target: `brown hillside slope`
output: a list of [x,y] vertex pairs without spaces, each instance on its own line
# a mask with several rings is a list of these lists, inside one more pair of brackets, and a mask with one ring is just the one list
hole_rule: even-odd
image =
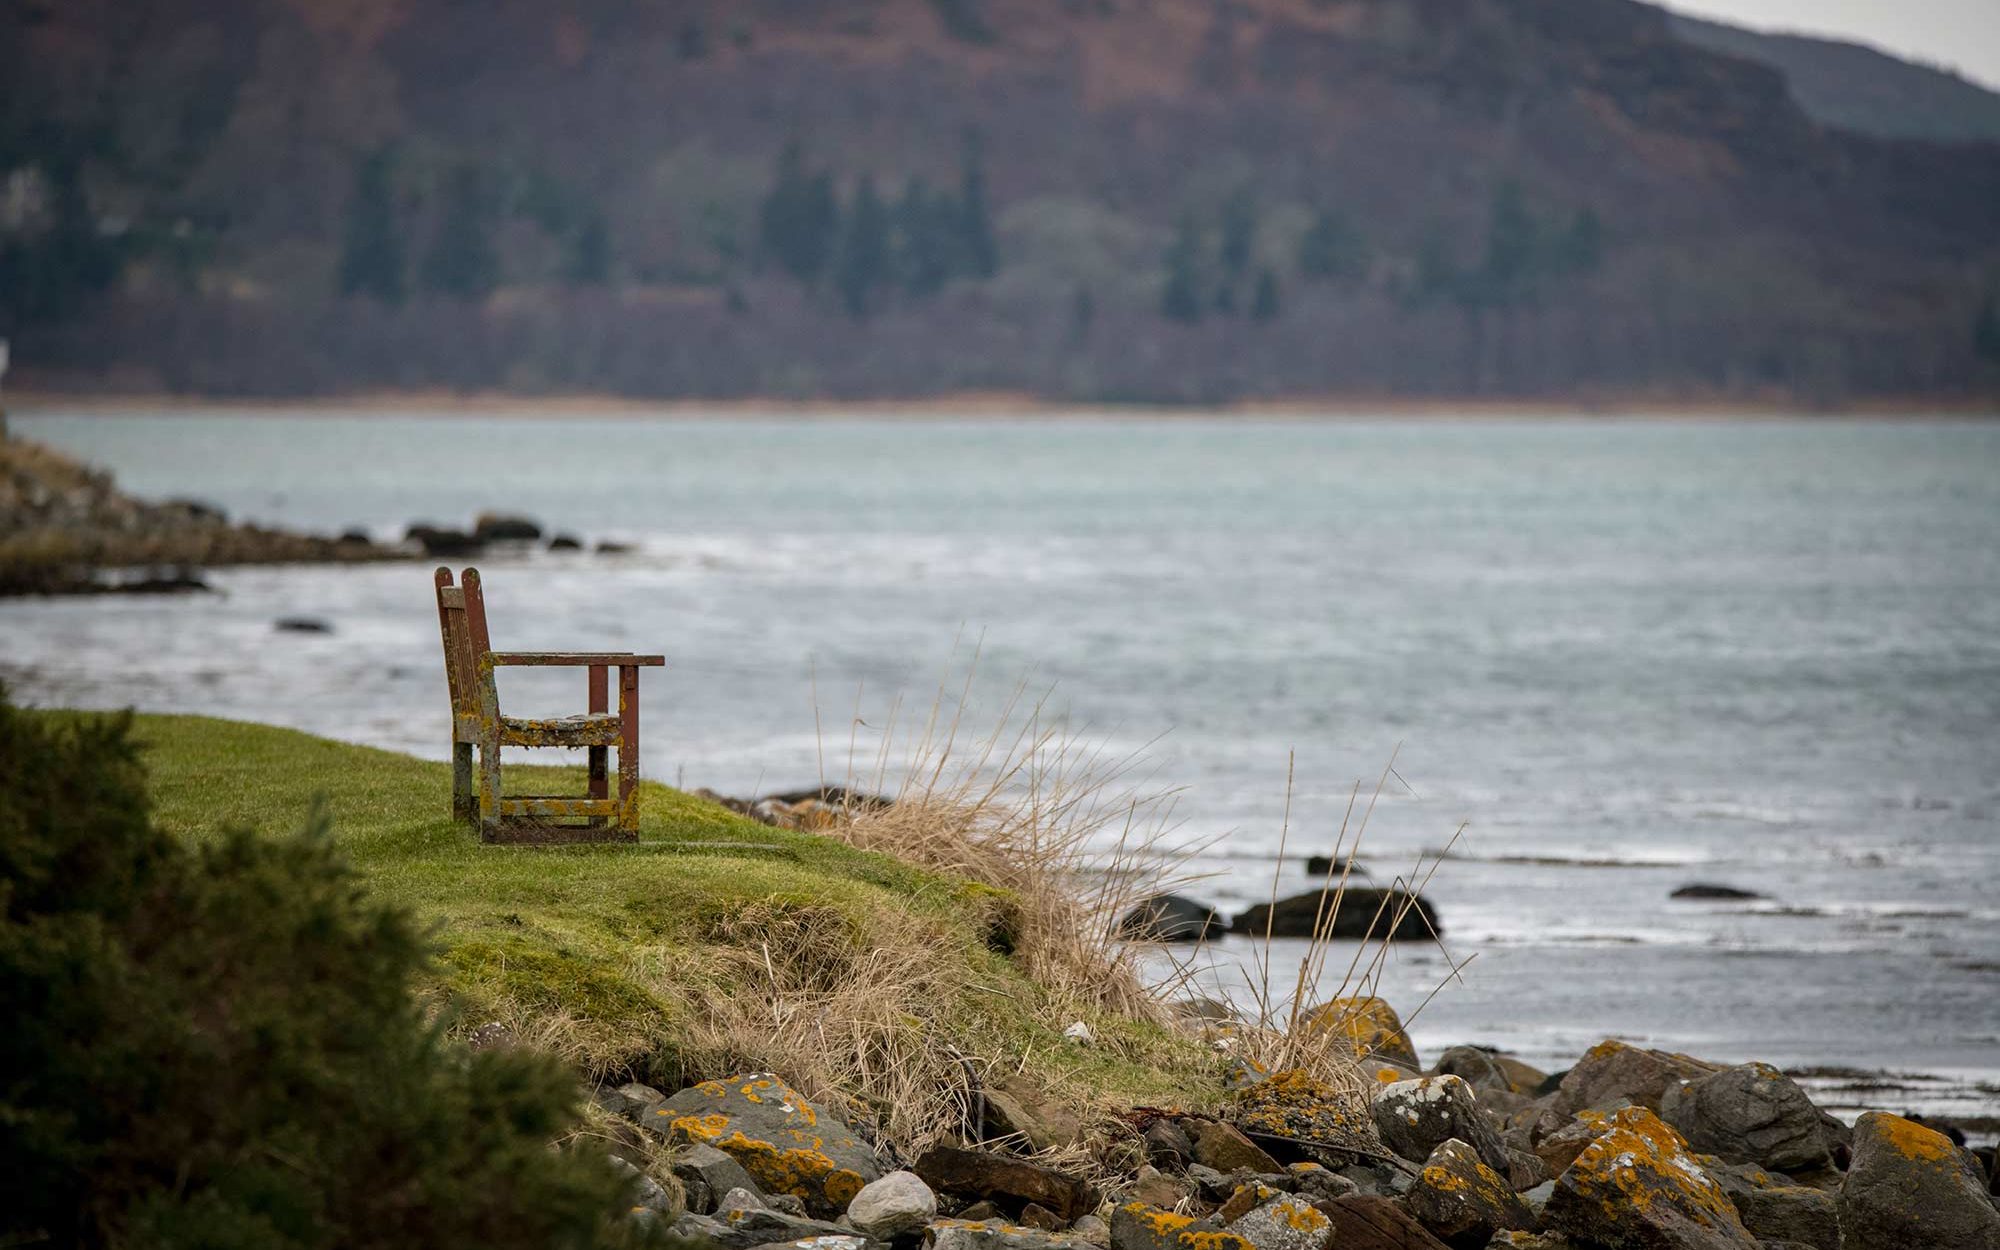
[[[2000,269],[2000,146],[1884,141],[1820,127],[1799,110],[1776,70],[1680,42],[1661,10],[1620,0],[790,0],[653,5],[607,0],[159,0],[137,17],[104,0],[41,2],[0,15],[0,71],[24,85],[0,110],[0,164],[127,226],[123,271],[90,298],[1,307],[32,379],[276,393],[426,385],[635,393],[903,395],[979,387],[1088,398],[1210,399],[1303,393],[1716,396],[1994,395],[2000,370],[1974,331]],[[785,276],[760,243],[759,216],[781,150],[794,140],[849,207],[865,174],[891,203],[913,179],[951,191],[975,151],[999,235],[999,272],[918,295],[885,280],[843,305],[831,270],[811,289]],[[361,164],[386,153],[410,300],[401,305],[338,296]],[[471,295],[439,287],[426,265],[454,224],[454,186],[477,184],[486,196],[493,271]],[[1354,259],[1334,280],[1302,268],[1299,248],[1320,215],[1337,216]],[[1170,249],[1185,222],[1196,302],[1178,321],[1161,316]],[[13,232],[21,255],[63,220],[48,209]],[[1600,238],[1566,262],[1556,252],[1587,215]],[[1232,264],[1226,239],[1232,211],[1251,221],[1247,250]],[[602,264],[577,263],[584,223],[595,223]],[[1266,269],[1271,305],[1249,315]]]

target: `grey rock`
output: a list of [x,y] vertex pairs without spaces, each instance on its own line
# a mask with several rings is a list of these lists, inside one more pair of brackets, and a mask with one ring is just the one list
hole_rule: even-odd
[[1684,1080],[1694,1080],[1720,1070],[1719,1066],[1680,1054],[1637,1047],[1610,1038],[1591,1048],[1562,1078],[1543,1122],[1552,1130],[1565,1125],[1584,1109],[1610,1110],[1623,1103],[1640,1105],[1657,1112],[1665,1091]]
[[1226,1225],[1225,1231],[1241,1237],[1257,1250],[1327,1250],[1333,1235],[1332,1221],[1308,1202],[1298,1197],[1287,1195],[1265,1203]]
[[608,1156],[613,1168],[634,1179],[631,1201],[634,1209],[650,1211],[671,1221],[684,1213],[685,1205],[656,1180],[632,1164],[616,1156]]
[[1317,925],[1334,939],[1426,941],[1443,932],[1436,908],[1426,898],[1399,890],[1348,884],[1335,910],[1330,896],[1318,890],[1277,901],[1276,907],[1262,902],[1239,914],[1232,922],[1231,932],[1242,935],[1312,938]]
[[863,1233],[883,1240],[920,1232],[936,1218],[938,1208],[936,1194],[918,1177],[909,1171],[896,1171],[888,1174],[864,1186],[851,1202],[846,1215],[847,1220]]
[[1398,1155],[1414,1162],[1424,1162],[1440,1144],[1455,1138],[1470,1145],[1486,1165],[1505,1176],[1511,1166],[1507,1149],[1479,1112],[1472,1088],[1459,1076],[1447,1075],[1391,1083],[1377,1092],[1370,1103],[1373,1119],[1382,1142]]
[[[857,1239],[855,1230],[833,1223],[802,1219],[760,1207],[755,1209],[732,1209],[710,1216],[688,1213],[673,1222],[668,1229],[669,1236],[727,1250],[748,1250],[768,1244],[829,1237]],[[856,1247],[841,1247],[840,1250],[860,1250]]]
[[761,1190],[796,1193],[815,1216],[837,1217],[858,1190],[882,1174],[872,1151],[836,1115],[812,1103],[771,1073],[751,1073],[694,1085],[670,1097],[646,1117],[646,1122],[671,1140],[715,1147],[734,1156]]
[[1666,1088],[1661,1098],[1661,1116],[1695,1148],[1735,1163],[1751,1163],[1778,1171],[1812,1170],[1830,1165],[1830,1153],[1820,1125],[1820,1114],[1800,1087],[1772,1065],[1751,1062]]
[[506,514],[482,513],[476,518],[473,532],[474,537],[482,541],[533,541],[542,538],[542,528],[537,522],[524,516]]
[[1196,1185],[1198,1194],[1206,1201],[1217,1203],[1224,1201],[1234,1192],[1237,1182],[1226,1173],[1202,1164],[1193,1164],[1186,1169],[1185,1176]]
[[1359,1192],[1360,1186],[1352,1179],[1316,1163],[1304,1162],[1290,1165],[1288,1169],[1300,1195],[1314,1201],[1330,1201]]
[[635,1082],[613,1087],[598,1088],[592,1099],[603,1109],[613,1115],[637,1122],[654,1107],[665,1100],[665,1095],[652,1087]]
[[786,1241],[766,1243],[752,1250],[867,1250],[882,1244],[857,1234],[834,1235],[819,1235]]
[[1163,1118],[1153,1122],[1145,1131],[1143,1139],[1149,1161],[1160,1167],[1184,1168],[1194,1158],[1192,1143],[1176,1122]]
[[1906,1119],[1884,1113],[1864,1113],[1854,1125],[1853,1156],[1837,1200],[1842,1250],[1905,1250],[1912,1247],[1949,1247],[1953,1250],[2000,1250],[2000,1217],[1967,1153],[1940,1133]]
[[1555,1182],[1552,1178],[1527,1190],[1520,1192],[1519,1196],[1532,1210],[1539,1213],[1555,1190]]
[[1058,1234],[1007,1223],[996,1219],[975,1222],[958,1219],[935,1220],[925,1233],[928,1250],[1088,1250],[1090,1244],[1074,1233]]
[[689,1209],[701,1213],[713,1212],[718,1198],[734,1189],[756,1190],[757,1186],[749,1174],[735,1158],[722,1151],[706,1145],[695,1145],[685,1149],[671,1161],[671,1169],[686,1191]]
[[1109,1246],[1110,1238],[1109,1225],[1094,1214],[1084,1216],[1075,1221],[1070,1230],[1072,1235],[1095,1247],[1104,1248]]
[[1271,1156],[1232,1125],[1216,1121],[1194,1120],[1187,1122],[1196,1160],[1203,1165],[1227,1173],[1241,1169],[1260,1174],[1283,1172],[1283,1168]]

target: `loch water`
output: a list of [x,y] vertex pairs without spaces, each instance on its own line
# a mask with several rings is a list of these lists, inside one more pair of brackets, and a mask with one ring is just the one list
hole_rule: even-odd
[[[670,667],[646,675],[645,772],[742,796],[874,773],[883,738],[956,703],[970,668],[969,730],[989,724],[1011,693],[1171,798],[1175,837],[1206,842],[1190,891],[1229,910],[1313,887],[1300,857],[1330,850],[1356,784],[1365,804],[1393,759],[1359,854],[1379,883],[1450,850],[1425,887],[1444,919],[1444,946],[1399,945],[1377,967],[1377,986],[1408,1016],[1420,1049],[1488,1042],[1557,1068],[1608,1034],[1722,1059],[1819,1066],[1819,1094],[1835,1105],[2000,1114],[2000,424],[1950,420],[1330,419],[1173,415],[978,417],[912,414],[408,415],[188,411],[15,414],[12,429],[112,469],[131,492],[207,499],[240,518],[394,538],[412,521],[465,525],[477,511],[515,511],[627,554],[494,551],[481,559],[497,646],[661,650]],[[220,571],[214,596],[0,601],[0,676],[39,703],[196,712],[267,721],[432,756],[446,754],[447,719],[428,563]],[[1238,937],[1201,951],[1195,983],[1248,1001],[1262,973]],[[1672,890],[1698,880],[1758,891],[1750,903],[1672,901]],[[523,676],[518,698],[557,711],[580,695],[554,678]],[[1301,949],[1281,940],[1268,952],[1272,993],[1287,996]],[[325,634],[276,632],[275,618],[322,617]]]

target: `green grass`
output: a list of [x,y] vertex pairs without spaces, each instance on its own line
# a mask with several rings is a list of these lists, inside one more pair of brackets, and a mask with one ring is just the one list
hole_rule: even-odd
[[[235,825],[278,834],[299,828],[316,800],[329,806],[337,840],[374,894],[434,925],[439,954],[427,993],[454,1009],[459,1029],[502,1018],[598,1077],[635,1076],[668,1084],[717,1074],[732,1062],[784,1061],[761,1036],[715,1037],[714,1021],[736,1007],[751,1021],[776,997],[837,1014],[828,1031],[869,1064],[956,1048],[991,1070],[1021,1071],[1070,1103],[1196,1103],[1215,1095],[1215,1057],[1193,1041],[1140,1020],[1105,1017],[1030,982],[988,939],[1010,901],[1000,892],[819,836],[770,828],[663,785],[645,783],[639,844],[546,847],[488,846],[449,816],[450,766],[267,726],[187,716],[140,716],[135,729],[149,766],[158,822],[178,836],[199,841]],[[854,994],[868,961],[886,949],[928,970],[919,993]],[[582,791],[580,769],[509,767],[507,786],[549,793]],[[1065,1043],[1059,1030],[1078,1017],[1089,1021],[1100,1042],[1089,1049]],[[860,1106],[884,1098],[880,1088],[846,1090]]]

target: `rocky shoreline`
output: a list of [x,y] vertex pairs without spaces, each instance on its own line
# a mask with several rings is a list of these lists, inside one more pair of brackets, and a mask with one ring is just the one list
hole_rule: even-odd
[[667,1093],[638,1083],[601,1087],[593,1097],[617,1155],[637,1174],[635,1219],[697,1244],[806,1250],[1359,1250],[2000,1250],[2000,1176],[1992,1149],[1971,1150],[1918,1120],[1870,1111],[1851,1126],[1823,1112],[1788,1076],[1765,1064],[1726,1066],[1606,1039],[1565,1072],[1545,1073],[1490,1049],[1455,1046],[1425,1069],[1389,1004],[1367,997],[1324,1003],[1302,1025],[1353,1049],[1357,1081],[1341,1086],[1227,1057],[1238,1027],[1206,1004],[1184,1017],[1224,1055],[1216,1091],[1189,1091],[1193,1108],[1069,1108],[1016,1080],[969,1090],[964,1133],[905,1158],[770,1073],[745,1073]]

